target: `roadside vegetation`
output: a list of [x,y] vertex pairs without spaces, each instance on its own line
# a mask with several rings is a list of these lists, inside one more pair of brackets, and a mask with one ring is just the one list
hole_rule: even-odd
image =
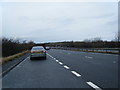
[[10,61],[21,56],[22,55],[26,53],[28,53],[32,46],[36,45],[35,44],[33,41],[29,41],[23,40],[25,41],[21,41],[18,39],[13,39],[5,38],[6,37],[2,38],[2,58],[0,60],[0,64],[4,64],[5,62]]
[[1,60],[3,61],[0,61],[0,64],[3,64],[9,61],[11,61],[25,54],[29,52],[28,50],[21,52],[7,57],[3,57]]
[[[120,54],[120,35],[117,35],[114,40],[110,41],[105,41],[103,40],[99,37],[98,37],[91,39],[86,39],[82,41],[69,41],[57,42],[43,43],[45,44],[39,43],[41,44],[36,44],[32,41],[25,41],[27,40],[22,41],[18,39],[4,38],[6,37],[2,38],[2,61],[1,59],[0,64],[3,60],[3,63],[7,61],[15,59],[15,58],[24,54],[28,52],[28,50],[30,50],[32,46],[37,45],[41,45],[45,47],[46,46],[52,47],[56,47],[61,48],[61,47],[65,49],[66,48],[76,48],[80,49],[78,48],[83,49],[93,49],[98,48],[96,49],[107,48],[118,49]],[[93,52],[97,52],[99,51],[91,50],[85,50],[86,51]],[[78,50],[80,51],[84,51],[84,50]],[[107,52],[110,53],[112,52]],[[101,52],[100,50],[99,52]]]
[[25,41],[21,41],[18,39],[12,39],[6,38],[2,38],[2,57],[6,57],[9,56],[22,52],[26,50],[28,50],[33,46],[34,46],[35,43],[33,41],[29,41],[23,40]]
[[66,41],[53,43],[49,43],[46,45],[53,47],[65,47],[68,48],[66,47],[77,48],[120,48],[120,44],[117,40],[109,41],[105,41],[100,38],[96,38],[92,39],[86,39],[83,41]]
[[[113,39],[115,40],[109,41],[105,41],[100,38],[101,37],[95,37],[97,38],[90,39],[86,39],[82,41],[69,41],[57,42],[53,43],[55,42],[51,43],[47,43],[47,47],[48,46],[58,49],[73,50],[79,51],[90,52],[104,53],[119,54],[120,54],[120,39],[118,38]],[[112,52],[108,50],[118,50],[118,52]]]

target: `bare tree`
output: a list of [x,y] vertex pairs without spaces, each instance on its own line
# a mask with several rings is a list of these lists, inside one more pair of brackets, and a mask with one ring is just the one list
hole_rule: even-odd
[[92,42],[99,42],[104,41],[100,38],[102,37],[96,37],[92,39]]
[[[113,39],[117,42],[118,46],[117,44],[118,48],[120,48],[120,31],[119,29],[118,32],[115,33],[115,39]],[[119,50],[119,55],[120,53],[120,49]]]
[[120,42],[120,31],[118,31],[118,42]]
[[114,41],[120,42],[120,31],[119,31],[115,33],[115,36]]
[[87,42],[91,42],[91,40],[89,39],[85,39],[82,41]]

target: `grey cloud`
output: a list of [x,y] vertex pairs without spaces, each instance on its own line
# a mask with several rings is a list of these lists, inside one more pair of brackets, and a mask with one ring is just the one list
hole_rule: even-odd
[[109,14],[105,14],[94,16],[87,17],[90,19],[96,19],[107,18],[111,18],[115,16],[117,14],[113,13],[107,13]]
[[[116,20],[114,21],[115,16],[114,15],[118,13],[116,12],[113,13],[114,8],[112,8],[108,7],[112,4],[108,5],[110,3],[100,3],[100,7],[98,6],[94,3],[92,5],[88,3],[81,6],[83,4],[79,3],[74,3],[74,6],[71,2],[71,4],[67,3],[61,4],[62,3],[57,4],[57,3],[51,5],[51,3],[46,4],[48,5],[42,4],[36,4],[28,6],[25,3],[23,7],[22,4],[18,6],[7,6],[7,8],[4,8],[4,21],[3,19],[4,24],[3,26],[5,34],[4,35],[8,36],[8,35],[24,38],[33,40],[38,41],[43,41],[45,42],[50,41],[69,40],[82,40],[86,38],[98,36],[100,34],[101,37],[104,37],[106,35],[105,39],[113,38],[110,36],[113,36],[112,32],[116,29],[114,23],[116,23]],[[103,10],[103,7],[101,10],[101,6],[103,5],[108,9],[112,9],[108,12]],[[109,30],[110,34],[102,34],[104,33],[102,32],[107,33]],[[91,12],[92,10],[92,14]],[[14,16],[13,14],[14,12]]]

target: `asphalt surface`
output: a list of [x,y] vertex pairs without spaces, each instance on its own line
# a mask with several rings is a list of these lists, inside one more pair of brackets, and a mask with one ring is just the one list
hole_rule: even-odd
[[[27,57],[29,56],[29,53],[23,55],[22,56],[15,59],[7,62],[2,65],[2,73],[5,73],[3,74],[2,75],[2,76],[6,75],[8,70],[10,69],[11,71],[11,67],[13,67],[21,62]],[[0,67],[1,67],[1,66],[0,65]]]
[[60,50],[59,50],[52,49],[47,51],[48,55],[46,60],[42,59],[33,60],[31,61],[29,57],[29,56],[22,62],[18,65],[6,75],[4,76],[2,80],[3,84],[2,83],[3,88],[87,88],[92,89],[96,88],[100,89],[107,88],[118,88],[118,55],[112,54],[108,54],[85,52],[74,51]]

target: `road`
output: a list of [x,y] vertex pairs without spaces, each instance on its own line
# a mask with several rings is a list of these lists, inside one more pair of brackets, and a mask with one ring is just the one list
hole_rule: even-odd
[[22,62],[18,65],[6,75],[4,76],[2,80],[3,84],[3,88],[89,88],[92,90],[96,88],[102,89],[105,88],[118,88],[118,55],[112,54],[107,54],[87,52],[72,51],[66,50],[60,50],[52,49],[47,51],[47,59],[45,60],[40,59],[34,60],[31,61],[29,57],[29,56]]

